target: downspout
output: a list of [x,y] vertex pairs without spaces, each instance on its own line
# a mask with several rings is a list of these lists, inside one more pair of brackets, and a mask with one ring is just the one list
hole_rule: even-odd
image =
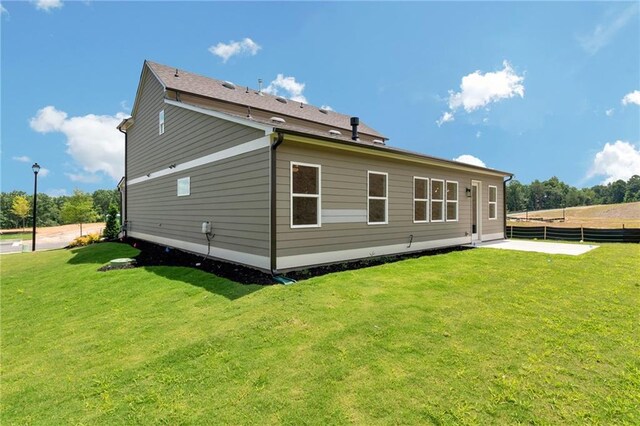
[[506,201],[507,195],[506,197],[507,191],[507,183],[513,179],[513,175],[511,175],[507,180],[503,181],[503,215],[504,229],[504,233],[503,238],[507,239],[506,238],[507,234],[507,206]]
[[277,225],[276,214],[276,197],[277,193],[276,188],[276,151],[279,145],[284,141],[284,134],[278,131],[277,137],[271,148],[272,151],[270,157],[271,161],[271,165],[270,169],[271,173],[270,194],[270,269],[273,276],[278,275],[276,260],[277,258],[277,234],[276,229]]
[[127,162],[128,158],[127,153],[127,149],[128,143],[127,145],[128,137],[127,132],[122,130],[120,126],[118,126],[118,130],[125,135],[125,159],[124,182],[124,193],[125,193],[123,206],[122,207],[123,212],[122,219],[122,224],[124,228],[125,236],[126,238],[127,234],[127,227],[123,225],[127,224],[128,205],[128,193],[127,174],[128,166]]

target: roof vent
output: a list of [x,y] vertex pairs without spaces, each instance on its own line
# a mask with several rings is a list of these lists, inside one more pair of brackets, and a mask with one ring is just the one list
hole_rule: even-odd
[[229,89],[235,90],[236,87],[235,86],[232,82],[226,81],[222,83],[222,86]]
[[324,114],[328,114],[328,110],[327,109],[319,108],[319,111]]
[[327,132],[333,136],[338,136],[342,135],[340,131],[332,129],[331,129]]
[[177,68],[176,67],[174,77],[179,77],[179,73]]
[[372,142],[376,144],[380,144],[384,145],[386,143],[383,140],[379,139],[373,139],[373,141]]
[[270,118],[271,121],[274,122],[283,124],[286,123],[285,119],[284,119],[280,117],[275,117],[275,116]]
[[279,102],[285,104],[287,103],[287,100],[284,98],[280,96],[277,96],[276,99]]

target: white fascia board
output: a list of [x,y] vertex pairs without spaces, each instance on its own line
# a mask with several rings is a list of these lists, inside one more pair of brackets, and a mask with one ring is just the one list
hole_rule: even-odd
[[273,127],[266,125],[247,119],[242,118],[210,109],[199,107],[194,105],[167,99],[163,100],[166,104],[181,108],[200,113],[238,124],[258,129],[264,131],[266,136],[273,133]]
[[[242,264],[265,270],[269,270],[270,260],[268,256],[263,256],[221,248],[211,245],[209,255],[209,257],[221,259],[236,263]],[[208,249],[207,244],[202,244],[190,242],[138,232],[126,232],[129,237],[152,242],[166,246],[180,249],[198,254],[207,255]]]
[[188,170],[193,168],[227,159],[258,150],[266,148],[270,146],[270,136],[263,136],[261,138],[239,145],[182,163],[176,164],[174,168],[169,167],[159,170],[151,172],[148,175],[137,177],[127,181],[127,185],[133,185],[161,177]]
[[343,250],[287,256],[277,258],[277,269],[284,270],[295,268],[360,259],[389,255],[414,252],[431,249],[464,245],[471,243],[471,236],[461,237],[412,243],[410,247],[405,244],[397,244],[384,246],[366,247],[355,249]]

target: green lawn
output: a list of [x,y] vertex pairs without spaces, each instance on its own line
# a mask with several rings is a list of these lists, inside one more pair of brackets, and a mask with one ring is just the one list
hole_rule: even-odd
[[1,424],[15,424],[307,424],[501,424],[510,423],[561,424],[640,424],[640,245],[606,245],[579,257],[478,249],[416,259],[311,279],[291,286],[243,286],[193,269],[164,267],[97,272],[98,268],[112,258],[135,255],[135,250],[125,245],[105,243],[81,249],[19,254],[1,257],[1,349],[2,363]]
[[33,233],[9,233],[5,234],[0,234],[0,240],[31,240],[32,234]]

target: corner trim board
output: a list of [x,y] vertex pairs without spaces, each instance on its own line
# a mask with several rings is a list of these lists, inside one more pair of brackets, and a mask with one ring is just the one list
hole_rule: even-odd
[[374,257],[395,254],[407,253],[430,249],[462,245],[471,243],[471,236],[419,242],[414,242],[409,249],[406,243],[383,246],[358,248],[359,249],[339,250],[328,252],[315,253],[278,257],[277,260],[277,266],[279,270],[283,270],[312,265],[317,265],[363,258]]
[[266,148],[270,146],[270,136],[264,136],[264,137],[236,146],[179,164],[172,168],[167,168],[151,172],[148,176],[142,176],[132,179],[127,182],[128,185],[133,185],[151,180],[157,178],[180,172],[200,166],[212,163],[262,149]]
[[[212,245],[210,250],[209,257],[217,258],[259,268],[268,271],[270,260],[268,256],[262,256],[216,247]],[[204,255],[207,255],[207,245],[197,243],[189,242],[137,232],[128,232],[127,234],[129,237],[152,242]]]

